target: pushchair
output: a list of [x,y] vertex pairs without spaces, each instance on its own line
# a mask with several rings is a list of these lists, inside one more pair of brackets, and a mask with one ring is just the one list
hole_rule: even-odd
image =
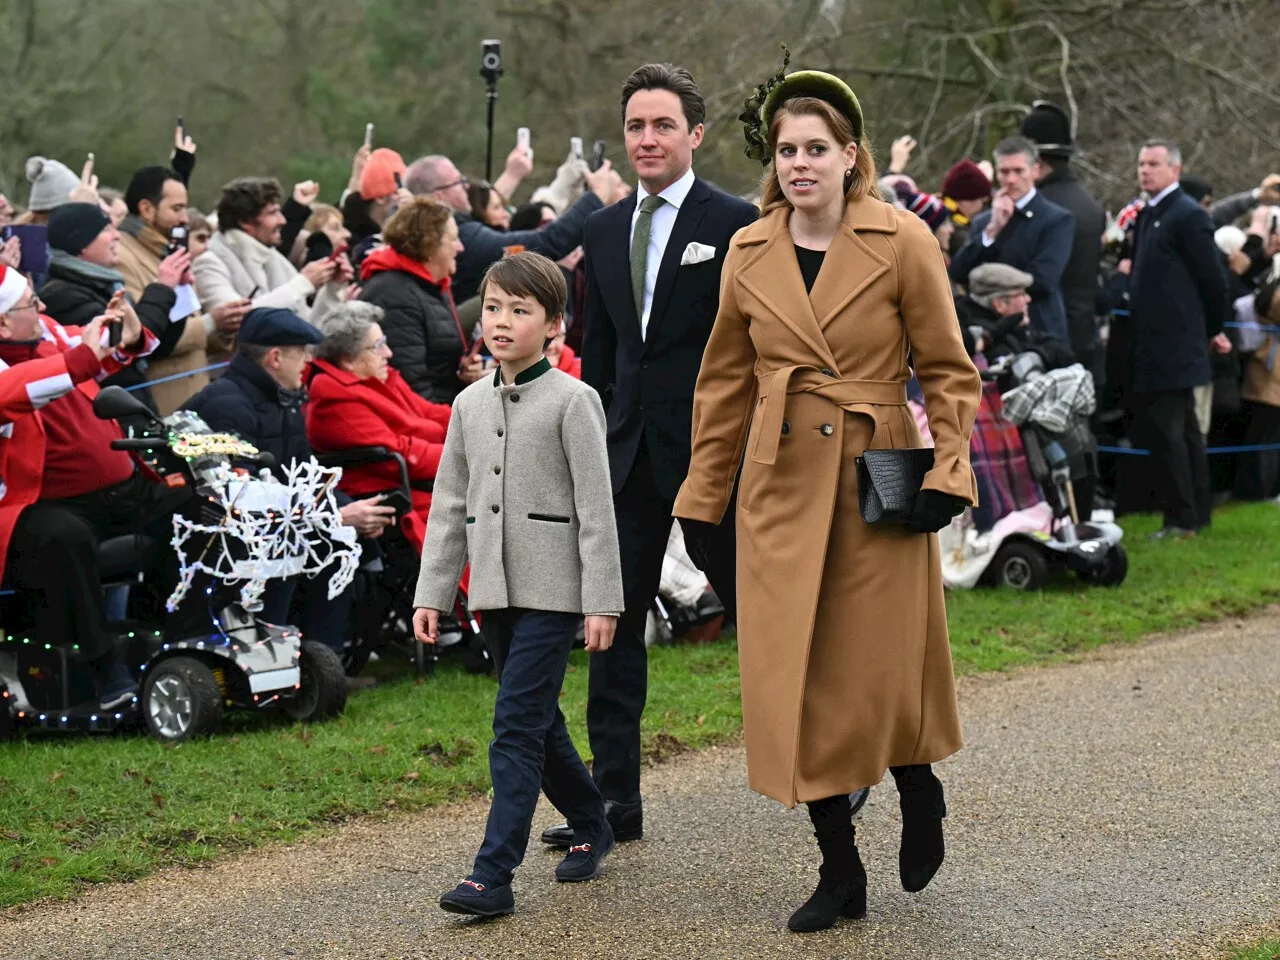
[[[441,618],[439,641],[431,647],[417,642],[412,631],[413,602],[420,562],[418,550],[397,524],[391,524],[377,542],[381,556],[357,572],[349,642],[341,657],[348,676],[358,675],[375,655],[380,659],[410,661],[419,674],[429,673],[442,657],[459,657],[468,673],[484,673],[492,669],[492,662],[480,632],[478,617],[468,606],[465,574],[455,597],[453,616]],[[386,493],[403,504],[412,502],[409,467],[401,454],[379,445],[315,455],[323,466],[344,468],[393,461],[399,470],[400,484]]]
[[1069,569],[1089,584],[1115,587],[1124,581],[1128,570],[1127,556],[1121,542],[1124,531],[1103,512],[1093,513],[1092,504],[1099,477],[1098,445],[1087,420],[1094,407],[1092,378],[1079,364],[1049,372],[1040,353],[1029,351],[1006,355],[982,373],[984,378],[994,380],[1002,387],[1005,418],[1018,425],[1029,469],[1054,515],[1049,532],[1012,533],[1003,540],[983,575],[984,582],[1024,590],[1043,588],[1053,570]]

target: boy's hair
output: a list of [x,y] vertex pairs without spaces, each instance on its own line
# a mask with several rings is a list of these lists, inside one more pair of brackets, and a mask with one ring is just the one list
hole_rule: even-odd
[[487,269],[480,286],[480,295],[482,299],[487,295],[488,285],[492,283],[511,296],[532,298],[544,308],[548,321],[563,316],[568,295],[567,283],[559,266],[543,255],[527,251],[509,256],[495,262]]

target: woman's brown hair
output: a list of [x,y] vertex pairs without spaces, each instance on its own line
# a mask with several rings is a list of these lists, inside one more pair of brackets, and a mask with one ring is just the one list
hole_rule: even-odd
[[419,196],[398,210],[385,224],[382,231],[385,242],[398,253],[424,263],[434,255],[442,243],[447,222],[452,218],[453,212],[449,207],[429,197]]
[[[768,133],[767,140],[771,154],[776,155],[777,143],[782,122],[788,117],[815,116],[824,120],[838,147],[856,141],[857,151],[851,176],[847,178],[845,194],[846,200],[858,200],[868,196],[877,196],[877,173],[870,143],[865,133],[855,141],[853,123],[835,107],[824,100],[812,97],[795,97],[784,102],[775,112]],[[775,159],[768,169],[762,184],[761,210],[766,213],[781,206],[789,206],[778,179]]]

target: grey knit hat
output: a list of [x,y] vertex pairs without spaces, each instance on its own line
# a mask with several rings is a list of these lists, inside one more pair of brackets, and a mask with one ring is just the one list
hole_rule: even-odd
[[27,206],[32,212],[46,212],[68,201],[71,193],[80,183],[80,178],[59,161],[38,156],[32,156],[26,162],[26,175],[32,186]]
[[1009,265],[1000,263],[986,263],[975,268],[969,273],[968,284],[968,291],[971,297],[989,297],[1006,295],[1015,291],[1026,291],[1034,282],[1034,277]]

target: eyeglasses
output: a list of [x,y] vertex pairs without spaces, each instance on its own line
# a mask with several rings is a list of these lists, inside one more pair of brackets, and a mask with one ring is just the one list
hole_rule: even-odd
[[373,344],[364,346],[364,350],[372,351],[376,353],[381,351],[387,347],[387,339],[385,335],[376,340]]
[[12,308],[7,312],[11,313],[33,309],[39,312],[44,309],[44,304],[38,296],[34,296],[30,303],[23,305],[18,305]]
[[460,176],[460,178],[453,182],[438,187],[432,192],[443,192],[458,186],[469,187],[471,182],[466,176]]

